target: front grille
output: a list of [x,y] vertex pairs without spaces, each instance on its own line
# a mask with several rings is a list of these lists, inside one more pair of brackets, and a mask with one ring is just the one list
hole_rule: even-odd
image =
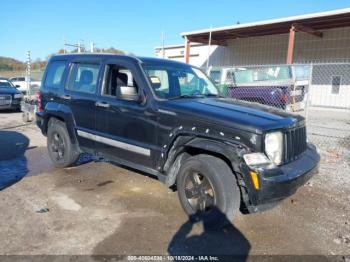
[[12,100],[12,96],[10,95],[0,95],[0,106],[3,105],[10,105]]
[[297,128],[291,129],[285,132],[285,137],[284,135],[285,143],[284,158],[285,162],[288,162],[296,160],[306,149],[307,147],[306,131],[306,127],[302,126]]

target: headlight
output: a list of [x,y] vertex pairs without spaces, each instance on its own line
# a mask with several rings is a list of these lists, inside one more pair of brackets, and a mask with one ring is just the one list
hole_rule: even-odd
[[14,94],[14,97],[15,99],[22,98],[22,94]]
[[272,133],[267,133],[265,137],[265,151],[270,160],[275,164],[278,165],[282,163],[283,149],[283,136],[282,132],[270,132]]

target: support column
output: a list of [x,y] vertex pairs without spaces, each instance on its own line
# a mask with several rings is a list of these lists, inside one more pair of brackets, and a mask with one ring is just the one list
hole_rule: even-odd
[[190,56],[190,42],[187,38],[186,36],[185,39],[185,63],[189,64]]
[[292,64],[293,62],[293,54],[295,42],[295,27],[293,24],[290,29],[289,35],[288,48],[287,55],[287,59],[286,63],[288,64]]

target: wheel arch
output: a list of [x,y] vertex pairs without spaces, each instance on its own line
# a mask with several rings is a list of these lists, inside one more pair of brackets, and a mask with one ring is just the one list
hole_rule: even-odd
[[190,138],[181,138],[176,141],[170,151],[169,150],[168,158],[164,166],[164,170],[167,174],[165,181],[165,184],[170,187],[175,185],[177,175],[182,164],[187,158],[195,155],[204,154],[210,155],[221,159],[229,166],[238,181],[242,180],[240,169],[240,165],[241,159],[243,155],[248,149],[247,147],[241,144],[228,143],[228,142],[213,140],[209,138],[204,138],[194,137]]
[[43,117],[43,132],[45,135],[47,134],[48,126],[50,119],[54,118],[59,120],[65,123],[67,128],[68,133],[71,141],[73,144],[77,143],[77,139],[75,129],[76,124],[72,113],[69,107],[65,105],[54,103],[48,103],[45,108],[45,113]]

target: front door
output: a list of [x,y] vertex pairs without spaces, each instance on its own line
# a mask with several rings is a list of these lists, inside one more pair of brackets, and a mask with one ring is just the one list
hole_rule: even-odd
[[153,110],[149,99],[145,100],[144,103],[140,102],[121,99],[118,95],[118,91],[121,86],[135,86],[140,94],[144,89],[142,77],[138,71],[137,66],[127,61],[115,61],[111,60],[104,64],[104,78],[102,87],[96,105],[96,129],[99,134],[97,141],[96,149],[100,152],[112,159],[114,158],[118,161],[122,160],[154,169],[154,160],[156,155],[158,155],[160,150],[156,146],[156,132],[157,122],[155,110]]

